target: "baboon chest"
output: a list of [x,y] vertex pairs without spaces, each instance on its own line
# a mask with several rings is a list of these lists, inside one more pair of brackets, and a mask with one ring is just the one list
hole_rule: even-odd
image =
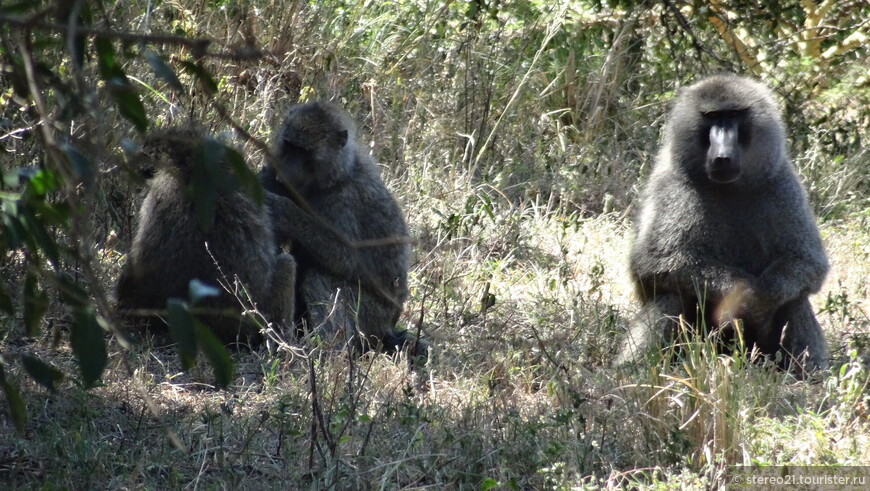
[[740,207],[719,206],[711,208],[695,223],[696,229],[692,235],[696,241],[694,245],[703,251],[703,255],[734,267],[738,267],[752,274],[760,274],[770,261],[772,251],[770,237],[774,235],[775,223],[763,217],[762,210]]

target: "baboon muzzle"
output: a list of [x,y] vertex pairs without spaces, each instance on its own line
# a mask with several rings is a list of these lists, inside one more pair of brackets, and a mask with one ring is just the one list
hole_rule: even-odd
[[707,172],[710,179],[718,183],[729,183],[739,178],[741,172],[739,158],[738,135],[738,123],[733,119],[724,117],[717,120],[710,128],[709,139],[710,144],[707,155]]

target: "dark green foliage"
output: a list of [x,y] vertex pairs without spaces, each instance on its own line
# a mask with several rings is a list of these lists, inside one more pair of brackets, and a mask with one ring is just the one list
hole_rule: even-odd
[[168,84],[170,88],[176,92],[181,93],[184,91],[184,87],[172,68],[168,65],[166,63],[161,55],[150,49],[146,49],[143,54],[145,59],[154,73]]
[[219,339],[199,321],[195,321],[193,326],[199,350],[202,351],[211,364],[216,382],[220,387],[226,387],[232,382],[234,370],[233,363],[228,354],[226,349]]
[[[203,145],[197,148],[198,152],[192,160],[191,178],[188,190],[194,204],[197,220],[204,230],[210,230],[214,223],[216,206],[219,197],[231,194],[235,189],[240,189],[251,197],[256,205],[261,205],[263,201],[263,192],[258,180],[239,152],[212,138],[206,138]],[[222,165],[227,164],[228,169]]]
[[5,282],[0,282],[0,310],[11,316],[15,311],[8,289],[8,287]]
[[[177,344],[176,346],[182,365],[185,370],[192,368],[195,364],[197,353],[202,351],[213,367],[215,379],[218,385],[225,387],[232,381],[233,373],[233,364],[224,346],[218,338],[197,319],[191,311],[191,305],[181,299],[171,298],[167,300],[168,321],[170,334]],[[191,280],[190,285],[190,295],[191,303],[195,306],[199,300],[209,297],[214,297],[218,295],[218,290],[197,280]]]
[[191,314],[187,304],[183,300],[171,298],[167,301],[168,321],[170,333],[177,344],[177,350],[184,369],[189,369],[194,365],[197,352],[197,347],[196,338],[194,330],[195,317]]
[[104,337],[105,332],[101,324],[105,323],[92,308],[84,308],[75,312],[70,334],[70,343],[78,361],[82,381],[85,388],[93,387],[102,374],[107,362],[107,355]]
[[218,86],[214,79],[204,67],[202,63],[186,60],[184,60],[179,63],[185,71],[194,76],[199,80],[201,87],[205,90],[208,95],[213,94],[218,90]]
[[24,287],[24,299],[23,314],[26,333],[30,336],[34,336],[39,333],[42,317],[48,307],[48,297],[45,291],[39,288],[37,273],[31,269],[27,271]]
[[[0,89],[13,88],[14,98],[0,100],[0,121],[5,131],[21,125],[30,127],[13,153],[15,162],[0,161],[3,181],[0,185],[0,254],[21,253],[16,273],[0,285],[0,313],[11,317],[19,313],[26,336],[37,337],[44,333],[44,318],[56,299],[71,319],[69,338],[84,388],[92,387],[100,378],[107,363],[106,334],[116,330],[106,319],[108,303],[91,261],[92,228],[106,204],[103,200],[118,181],[106,178],[106,169],[119,163],[112,149],[130,129],[141,134],[154,124],[149,101],[138,84],[150,73],[161,84],[150,89],[156,94],[167,88],[176,96],[185,96],[191,81],[208,94],[215,94],[219,86],[201,59],[210,41],[178,38],[174,43],[189,44],[195,57],[169,62],[159,49],[148,45],[144,36],[140,43],[129,42],[135,38],[104,23],[109,17],[102,1],[91,0],[83,2],[17,2],[0,6],[0,48],[6,67]],[[196,204],[198,220],[205,224],[213,223],[214,201],[219,192],[239,188],[250,194],[258,205],[264,200],[255,174],[240,153],[215,140],[208,140],[195,162],[189,191]],[[198,346],[215,365],[217,381],[226,386],[232,378],[232,365],[222,345],[195,321],[186,303],[180,302],[167,305],[185,369],[191,365]],[[64,373],[29,354],[20,355],[21,367],[40,384],[55,391]],[[17,425],[23,424],[25,412],[16,388],[5,377],[2,382]],[[208,287],[191,285],[191,302],[212,294]],[[176,73],[177,69],[194,77],[183,82]],[[111,209],[111,220],[123,220],[119,210]],[[228,170],[209,163],[226,161]],[[125,173],[135,183],[137,172]],[[68,27],[81,30],[69,37]]]
[[40,384],[52,391],[56,391],[56,384],[63,380],[63,373],[35,356],[25,354],[21,356],[22,365],[29,375]]
[[11,382],[7,380],[4,366],[6,362],[0,356],[0,380],[7,403],[7,407],[11,415],[15,426],[18,431],[22,431],[26,420],[26,409],[19,392],[18,387]]
[[[866,420],[866,328],[865,301],[868,117],[870,110],[868,43],[839,47],[859,30],[867,31],[868,2],[641,1],[287,2],[244,0],[132,2],[0,0],[0,319],[0,418],[7,426],[1,477],[9,488],[180,487],[538,489],[593,487],[716,487],[716,482],[681,482],[678,474],[716,473],[722,466],[698,466],[707,459],[739,459],[790,463],[866,461],[860,422]],[[211,223],[214,194],[221,189],[243,190],[260,202],[248,166],[267,163],[256,139],[268,143],[287,105],[329,99],[346,108],[360,125],[360,145],[380,163],[378,171],[406,210],[415,253],[403,327],[430,335],[440,346],[423,376],[381,357],[298,360],[300,346],[230,353],[241,375],[231,391],[200,390],[204,362],[212,364],[221,385],[233,382],[231,359],[195,319],[205,319],[213,287],[184,281],[175,301],[144,308],[168,320],[178,347],[168,352],[156,343],[126,351],[113,324],[111,291],[127,258],[141,195],[154,169],[139,168],[136,144],[155,129],[198,124],[207,134],[233,134],[238,154],[221,148],[222,137],[201,146],[200,165],[186,190],[204,223]],[[629,375],[605,367],[630,314],[618,264],[626,226],[637,209],[638,184],[651,167],[665,115],[678,87],[723,69],[749,75],[770,85],[783,109],[789,146],[838,269],[819,320],[852,340],[847,349],[833,337],[835,357],[852,350],[853,404],[838,403],[849,376],[805,386],[738,363],[746,354],[714,358],[715,350],[688,347],[685,367],[662,360]],[[223,169],[203,165],[225,151]],[[779,445],[785,437],[801,440],[800,448]]]
[[149,122],[143,105],[138,94],[131,84],[125,73],[117,61],[112,41],[105,38],[97,37],[94,42],[100,75],[109,91],[116,101],[121,115],[127,119],[140,131],[146,131]]

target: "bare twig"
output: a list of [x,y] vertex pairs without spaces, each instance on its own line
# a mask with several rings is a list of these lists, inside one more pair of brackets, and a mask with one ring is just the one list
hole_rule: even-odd
[[153,34],[138,32],[117,31],[78,25],[73,23],[63,24],[44,21],[40,19],[46,14],[43,10],[27,17],[0,15],[0,25],[6,25],[27,30],[38,30],[61,33],[69,37],[80,35],[112,39],[123,41],[181,46],[190,49],[195,57],[205,57],[234,60],[238,61],[263,58],[264,52],[251,48],[214,52],[209,52],[209,47],[214,43],[211,39],[197,38],[191,38],[163,33]]

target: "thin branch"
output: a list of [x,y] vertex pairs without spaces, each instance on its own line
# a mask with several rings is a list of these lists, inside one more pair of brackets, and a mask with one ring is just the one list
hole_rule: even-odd
[[151,34],[140,32],[133,32],[117,31],[83,26],[72,23],[64,24],[43,21],[39,19],[46,14],[41,11],[28,17],[0,15],[0,25],[7,25],[21,29],[38,30],[61,33],[68,37],[81,35],[135,42],[172,45],[186,47],[192,51],[195,57],[206,57],[236,60],[244,60],[257,59],[263,57],[263,51],[251,48],[246,48],[239,50],[215,52],[207,52],[213,41],[209,39],[199,38],[192,38],[163,33]]

